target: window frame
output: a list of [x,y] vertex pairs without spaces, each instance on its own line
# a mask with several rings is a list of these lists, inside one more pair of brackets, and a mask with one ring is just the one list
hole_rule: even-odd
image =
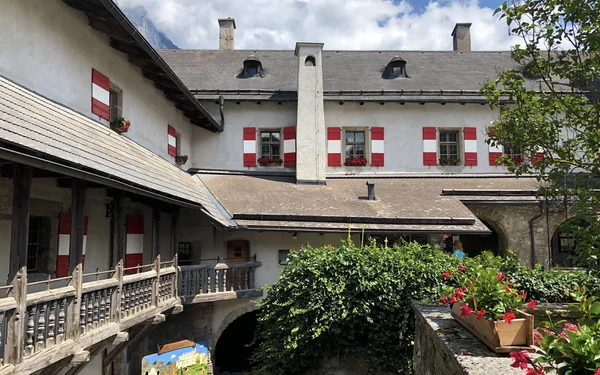
[[[278,252],[278,265],[281,266],[286,266],[289,262],[289,257],[290,249],[279,249]],[[287,252],[286,258],[285,262],[282,262],[281,254],[285,252]]]
[[[367,159],[367,164],[370,157],[370,149],[369,144],[370,146],[369,127],[342,127],[342,145],[343,161],[345,164],[345,160],[348,159],[346,151],[347,141],[347,132],[364,132],[364,153],[363,158]],[[358,145],[354,142],[350,144]]]
[[269,154],[268,158],[273,158],[272,153],[272,147],[275,143],[272,140],[272,133],[279,133],[279,152],[278,159],[283,161],[283,152],[284,154],[283,145],[283,128],[258,128],[259,148],[260,151],[257,155],[259,159],[266,157],[263,153],[263,140],[262,133],[265,132],[271,133],[270,137],[270,141],[266,143],[270,146]]
[[[51,224],[49,218],[45,216],[31,215],[29,219],[28,241],[27,252],[27,263],[28,273],[48,273],[48,261],[50,249]],[[32,228],[36,235],[36,239],[32,239]],[[31,266],[30,260],[35,262],[35,266]],[[32,251],[32,246],[35,247],[35,251]],[[37,224],[37,228],[33,227]]]
[[118,119],[123,117],[123,90],[113,82],[111,80],[110,84],[109,97],[109,118],[110,118],[109,122],[113,122],[118,120]]
[[[463,153],[464,149],[463,138],[461,129],[457,128],[437,128],[437,149],[438,163],[443,159],[453,159],[447,155],[452,155],[447,151],[446,155],[442,155],[442,145],[451,146],[449,145],[456,144],[457,149],[456,154],[457,164],[446,164],[453,166],[458,165],[462,165],[464,161],[464,155]],[[442,133],[456,133],[456,142],[451,142],[447,140],[442,143]],[[445,166],[441,162],[440,165]],[[449,151],[449,146],[446,150]]]
[[[523,154],[521,148],[514,145],[514,143],[503,144],[503,156],[507,155],[516,163],[521,163],[523,160]],[[519,153],[515,152],[515,149],[518,149]],[[507,147],[511,151],[507,152]]]

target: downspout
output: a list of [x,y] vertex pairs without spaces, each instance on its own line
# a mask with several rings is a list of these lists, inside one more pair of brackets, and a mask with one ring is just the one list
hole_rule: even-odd
[[529,220],[530,243],[531,259],[531,265],[530,263],[531,268],[533,268],[535,264],[536,259],[535,254],[535,249],[534,230],[534,226],[533,228],[534,221],[538,219],[543,215],[544,211],[543,205],[544,201],[540,201],[539,206],[540,209],[538,214]]

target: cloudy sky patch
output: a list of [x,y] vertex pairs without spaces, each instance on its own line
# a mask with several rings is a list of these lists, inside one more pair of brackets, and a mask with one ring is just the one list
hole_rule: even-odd
[[509,36],[507,24],[492,14],[500,2],[495,0],[471,1],[449,0],[425,2],[418,0],[404,1],[390,0],[204,0],[117,0],[121,6],[144,5],[154,22],[178,47],[190,49],[218,49],[218,17],[234,17],[237,23],[235,49],[293,49],[297,41],[323,42],[328,50],[377,50],[381,49],[404,50],[452,50],[451,32],[456,22],[472,22],[472,50],[507,50],[518,41],[513,36]]

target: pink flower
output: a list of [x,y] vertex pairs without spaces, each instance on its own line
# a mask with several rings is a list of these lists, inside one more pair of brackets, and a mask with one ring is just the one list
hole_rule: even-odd
[[486,313],[484,309],[483,308],[481,309],[477,312],[477,320],[479,320],[485,316],[485,312]]
[[448,297],[446,295],[442,295],[440,301],[440,303],[444,304],[448,304]]
[[512,324],[512,320],[516,318],[516,315],[512,312],[508,312],[502,315],[501,316],[508,324]]
[[457,298],[456,296],[452,296],[450,300],[448,302],[449,305],[453,305],[456,301],[457,303]]
[[465,296],[464,292],[463,292],[462,288],[456,288],[455,291],[455,296],[459,299]]
[[461,312],[460,316],[462,316],[469,317],[474,309],[470,308],[468,304],[463,304],[460,308]]
[[449,271],[447,271],[442,274],[442,278],[445,280],[449,278],[450,276],[451,278],[451,272]]
[[497,276],[497,281],[502,281],[503,277],[503,276],[502,272],[499,272]]
[[594,374],[595,375],[600,375],[600,368],[598,368]]
[[576,325],[568,322],[564,325],[563,329],[567,331],[576,332],[578,331],[579,327]]
[[509,355],[515,362],[510,366],[516,368],[525,369],[528,367],[529,361],[529,357],[528,352],[524,351],[519,351],[521,352],[511,352]]

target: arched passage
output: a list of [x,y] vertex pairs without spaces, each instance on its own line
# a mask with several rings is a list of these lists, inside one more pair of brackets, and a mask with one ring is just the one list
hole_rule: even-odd
[[506,253],[507,240],[504,234],[501,230],[498,225],[487,220],[481,220],[492,233],[488,235],[478,235],[464,234],[460,235],[460,240],[463,244],[463,247],[467,255],[472,257],[480,254],[484,251],[490,251],[496,255],[500,255],[504,256]]
[[590,225],[590,223],[582,219],[569,219],[557,226],[551,238],[552,264],[553,267],[567,267],[586,266],[586,264],[580,264],[574,256],[578,254],[579,251],[577,242],[573,233],[582,233],[581,231],[585,232]]
[[255,349],[255,345],[251,345],[258,325],[258,310],[242,315],[236,319],[224,329],[217,341],[215,348],[215,365],[221,373],[226,372],[234,373],[249,372],[252,368],[250,359]]

